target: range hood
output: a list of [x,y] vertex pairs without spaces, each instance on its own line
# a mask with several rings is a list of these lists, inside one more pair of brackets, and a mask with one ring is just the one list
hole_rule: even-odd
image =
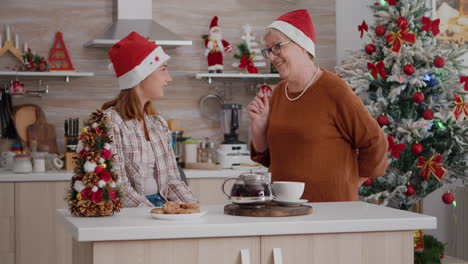
[[161,25],[155,22],[152,18],[152,0],[117,0],[117,20],[106,30],[100,34],[99,34],[92,40],[86,43],[84,47],[110,47],[129,34],[130,32],[135,31],[162,46],[172,48],[172,47],[192,45],[192,41],[185,40]]

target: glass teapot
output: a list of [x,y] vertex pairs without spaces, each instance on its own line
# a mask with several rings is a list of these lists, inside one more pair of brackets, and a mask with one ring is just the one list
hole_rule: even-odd
[[[230,199],[232,203],[242,205],[259,205],[268,203],[272,201],[274,197],[273,194],[271,184],[270,185],[269,173],[248,172],[242,174],[237,178],[230,178],[225,180],[222,186],[222,190],[225,195]],[[232,187],[229,196],[225,190],[225,184],[231,180],[236,180]]]

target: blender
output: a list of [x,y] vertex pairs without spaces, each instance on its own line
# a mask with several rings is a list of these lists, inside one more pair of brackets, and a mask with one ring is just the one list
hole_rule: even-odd
[[242,164],[251,164],[253,163],[250,158],[250,153],[246,143],[238,140],[241,117],[241,112],[242,106],[239,104],[223,104],[222,107],[221,123],[224,136],[224,141],[218,145],[217,154],[218,163],[224,168],[232,168],[236,166],[240,166]]

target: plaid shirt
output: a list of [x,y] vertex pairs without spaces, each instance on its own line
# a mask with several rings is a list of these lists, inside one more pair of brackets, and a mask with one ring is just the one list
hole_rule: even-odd
[[142,163],[148,159],[146,153],[154,149],[156,160],[154,177],[155,177],[160,195],[167,200],[172,201],[197,202],[187,185],[181,180],[173,150],[171,146],[171,142],[169,130],[166,122],[161,116],[157,115],[153,116],[145,115],[145,121],[152,147],[151,150],[149,144],[144,144],[146,140],[144,133],[141,127],[141,123],[137,119],[124,120],[113,107],[106,110],[107,115],[112,129],[110,133],[113,137],[112,149],[115,154],[115,164],[114,169],[119,177],[119,182],[125,194],[123,201],[124,207],[155,206],[145,198],[145,185],[147,176],[141,168]]

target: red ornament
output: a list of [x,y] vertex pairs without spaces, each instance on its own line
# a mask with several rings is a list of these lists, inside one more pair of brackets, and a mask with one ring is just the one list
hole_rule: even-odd
[[101,189],[96,190],[98,191],[92,193],[92,197],[91,198],[94,203],[98,203],[102,200],[103,196],[103,193]]
[[377,119],[378,124],[382,127],[388,125],[389,123],[388,117],[384,115],[380,115]]
[[373,181],[373,179],[372,178],[368,178],[363,184],[364,186],[368,187],[372,185]]
[[417,144],[413,144],[411,148],[412,153],[417,156],[421,154],[423,150],[423,148],[421,144],[415,143]]
[[86,188],[81,191],[81,195],[84,200],[90,200],[92,196],[92,190],[90,188]]
[[428,109],[426,109],[423,113],[422,115],[425,120],[432,120],[434,117],[434,112],[432,110]]
[[453,203],[453,202],[455,199],[453,194],[449,192],[447,192],[443,194],[442,199],[445,204],[449,204]]
[[396,22],[397,25],[400,26],[403,24],[407,24],[407,19],[405,17],[401,17],[397,19]]
[[369,44],[365,46],[365,52],[370,55],[371,55],[376,51],[376,47],[372,44]]
[[434,60],[434,66],[438,67],[436,68],[440,68],[444,67],[445,63],[445,62],[444,58],[440,57],[436,57]]
[[403,72],[407,75],[412,75],[415,71],[414,65],[413,67],[411,64],[408,64],[404,66]]
[[418,104],[422,103],[425,99],[424,94],[420,92],[416,92],[416,94],[415,92],[412,98],[414,102],[414,103]]
[[415,193],[415,189],[414,186],[413,186],[410,184],[409,184],[405,187],[407,187],[407,192],[405,194],[408,196],[410,196],[414,194]]
[[382,36],[386,33],[386,29],[385,26],[381,25],[380,25],[375,28],[375,32],[377,36]]

